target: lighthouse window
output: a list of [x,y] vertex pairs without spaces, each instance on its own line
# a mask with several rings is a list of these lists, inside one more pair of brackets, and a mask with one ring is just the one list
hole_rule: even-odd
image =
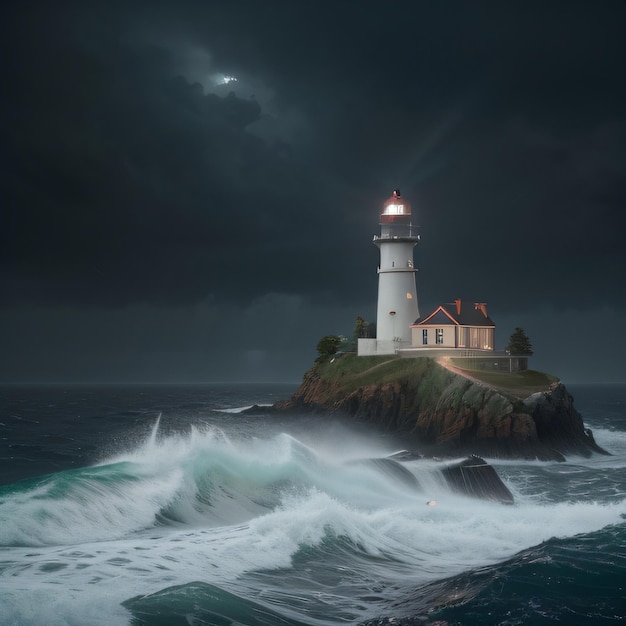
[[384,214],[391,215],[400,215],[404,214],[404,205],[402,204],[389,204],[385,209]]
[[442,344],[444,343],[443,338],[443,329],[438,328],[437,330],[436,328],[436,344]]
[[427,329],[423,329],[422,334],[422,341],[423,345],[427,345],[428,343],[428,331]]

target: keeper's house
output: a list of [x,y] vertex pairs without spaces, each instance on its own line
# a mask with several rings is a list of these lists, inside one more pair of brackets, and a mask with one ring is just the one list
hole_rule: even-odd
[[402,357],[435,356],[449,357],[453,363],[467,369],[482,369],[506,371],[512,372],[526,370],[528,366],[528,358],[494,351],[495,341],[495,324],[488,314],[486,304],[481,302],[468,302],[458,299],[451,303],[442,304],[426,317],[417,319],[411,326],[411,347],[396,350],[397,354]]
[[452,303],[440,305],[427,317],[418,320],[411,326],[412,340],[412,348],[461,348],[479,350],[494,350],[495,340],[495,325],[488,315],[486,303],[479,303],[463,302],[459,298]]

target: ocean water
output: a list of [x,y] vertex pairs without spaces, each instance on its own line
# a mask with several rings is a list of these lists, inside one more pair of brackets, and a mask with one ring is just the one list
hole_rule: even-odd
[[[469,498],[450,492],[440,474],[447,461],[415,460],[404,465],[417,479],[417,486],[392,467],[366,461],[390,455],[407,445],[393,436],[323,415],[278,415],[262,408],[295,392],[296,385],[214,385],[183,386],[0,386],[0,625],[236,625],[259,626],[364,624],[429,625],[616,624],[626,622],[626,385],[569,387],[576,405],[598,441],[611,455],[569,459],[564,463],[490,460],[516,499],[512,506]],[[253,404],[262,406],[252,414],[241,410]]]

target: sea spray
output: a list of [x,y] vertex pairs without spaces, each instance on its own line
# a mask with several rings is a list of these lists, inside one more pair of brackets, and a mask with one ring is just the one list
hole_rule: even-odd
[[154,476],[147,476],[131,463],[116,463],[109,465],[62,472],[38,480],[24,482],[22,490],[6,493],[7,489],[0,487],[0,545],[63,545],[89,541],[112,540],[153,526],[158,513],[174,497],[180,487],[182,474],[179,470]]
[[154,425],[152,429],[147,443],[147,447],[151,448],[155,445],[161,419],[162,414],[159,413]]
[[[426,458],[402,464],[417,479],[418,487],[373,460],[399,449],[388,440],[352,436],[319,417],[279,430],[271,415],[256,417],[215,412],[211,417],[194,405],[188,420],[171,410],[155,420],[162,407],[149,406],[141,424],[131,424],[133,433],[143,429],[144,438],[135,445],[120,436],[123,447],[94,465],[6,485],[0,492],[0,533],[12,527],[12,538],[4,545],[0,575],[2,616],[17,624],[88,624],[172,623],[183,613],[189,622],[218,622],[218,616],[240,623],[329,625],[378,623],[383,615],[400,625],[420,616],[443,620],[458,602],[463,606],[447,620],[462,622],[471,610],[474,623],[496,624],[508,620],[507,611],[521,624],[544,615],[589,626],[618,614],[619,580],[623,580],[626,506],[622,456],[569,460],[565,463],[492,461],[516,499],[513,507],[453,494],[440,476],[445,463]],[[101,432],[92,424],[85,424],[85,436]],[[583,603],[582,588],[590,599]]]

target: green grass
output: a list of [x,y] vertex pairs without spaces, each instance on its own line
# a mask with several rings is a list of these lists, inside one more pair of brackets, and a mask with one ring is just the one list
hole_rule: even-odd
[[[354,354],[344,354],[334,358],[333,362],[328,361],[316,364],[316,370],[322,379],[339,385],[348,392],[360,387],[375,384],[380,385],[391,382],[404,382],[426,378],[431,382],[438,381],[442,383],[449,374],[444,368],[438,368],[431,357],[403,358],[391,355],[387,356],[365,356],[359,357]],[[532,370],[510,373],[479,370],[464,370],[468,376],[476,379],[497,390],[502,391],[519,398],[524,398],[533,393],[546,390],[550,384],[560,379],[552,375]]]
[[347,390],[352,390],[362,386],[400,381],[409,377],[417,377],[423,374],[428,366],[432,366],[432,361],[426,358],[404,359],[394,356],[370,356],[358,357],[353,354],[346,354],[335,358],[334,362],[324,362],[316,365],[317,372],[324,380],[338,384]]
[[475,370],[465,370],[469,376],[477,379],[494,388],[508,392],[519,397],[526,397],[533,393],[546,390],[550,384],[560,381],[558,377],[542,372],[531,370],[510,373],[506,372]]

